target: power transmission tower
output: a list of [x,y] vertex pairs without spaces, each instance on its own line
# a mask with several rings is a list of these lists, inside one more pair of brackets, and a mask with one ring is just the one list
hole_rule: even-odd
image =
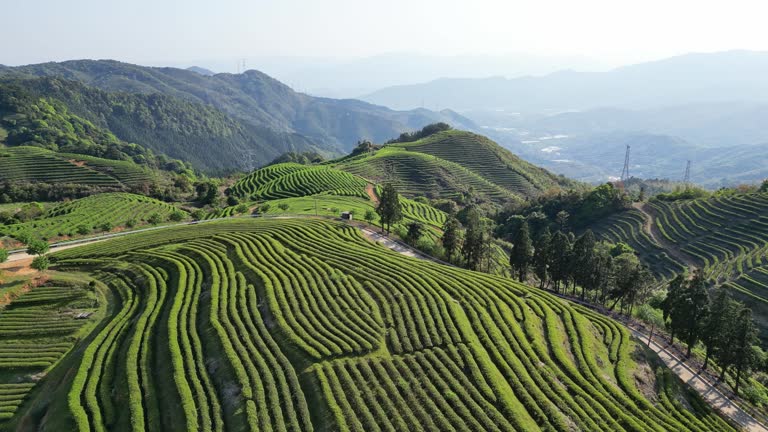
[[691,161],[689,160],[688,159],[685,171],[683,183],[687,186],[689,185],[690,181],[690,175]]
[[629,166],[630,154],[630,145],[627,145],[626,148],[625,159],[623,168],[622,173],[620,179],[622,183],[628,180],[629,180],[630,176]]

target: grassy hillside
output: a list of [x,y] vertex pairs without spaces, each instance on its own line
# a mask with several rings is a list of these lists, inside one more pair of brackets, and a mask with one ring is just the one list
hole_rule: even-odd
[[309,166],[292,163],[283,163],[266,167],[255,171],[237,182],[231,189],[231,193],[237,196],[254,200],[270,200],[282,198],[305,196],[323,193],[334,195],[367,197],[365,190],[367,183],[364,179],[326,166]]
[[660,244],[645,230],[646,218],[639,210],[633,209],[609,216],[588,227],[600,238],[612,243],[622,242],[627,244],[640,254],[645,262],[660,281],[672,279],[677,274],[685,270],[685,263],[679,263],[665,251],[664,247]]
[[388,146],[371,155],[365,155],[344,159],[338,163],[333,163],[334,167],[360,176],[378,183],[390,181],[395,184],[399,192],[411,197],[418,196],[428,196],[438,198],[454,198],[470,192],[483,199],[494,201],[501,201],[515,198],[513,193],[489,181],[461,165],[429,155],[410,151],[394,146]]
[[64,279],[42,282],[32,287],[28,285],[16,291],[11,304],[0,310],[0,428],[11,419],[26,399],[37,397],[44,399],[50,396],[40,393],[39,378],[47,374],[68,355],[78,342],[84,338],[102,318],[107,305],[103,291],[91,289],[84,283]]
[[66,183],[113,187],[119,187],[121,183],[116,176],[105,173],[61,156],[55,152],[37,147],[20,147],[6,148],[0,147],[0,181],[17,181],[51,183]]
[[47,406],[35,397],[24,402],[9,426],[21,424],[40,430],[142,429],[235,430],[533,430],[733,430],[698,400],[666,384],[661,370],[657,388],[653,365],[645,366],[643,349],[632,342],[626,329],[616,322],[510,280],[411,259],[367,242],[353,226],[299,219],[245,220],[171,229],[63,251],[53,256],[61,269],[100,269],[94,275],[115,293],[114,313],[84,349],[81,362],[69,370],[71,378],[53,390],[54,399],[68,404],[42,419]]

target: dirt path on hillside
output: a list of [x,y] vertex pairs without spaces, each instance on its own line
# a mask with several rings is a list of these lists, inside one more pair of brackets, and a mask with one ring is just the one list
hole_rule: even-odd
[[644,231],[648,234],[650,238],[670,255],[674,259],[684,264],[691,270],[700,267],[693,258],[684,253],[677,245],[668,241],[660,232],[655,222],[657,215],[656,211],[647,203],[636,203],[632,206],[644,215],[645,219],[643,226]]
[[368,183],[366,186],[365,190],[370,199],[374,202],[375,206],[379,204],[379,199],[375,192],[375,187],[372,183]]

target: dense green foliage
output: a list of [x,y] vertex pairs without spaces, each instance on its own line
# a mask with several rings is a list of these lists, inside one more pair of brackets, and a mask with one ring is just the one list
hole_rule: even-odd
[[[12,146],[36,146],[59,152],[87,155],[114,160],[129,160],[135,163],[162,169],[174,168],[178,170],[184,168],[183,162],[170,161],[137,144],[129,144],[119,139],[103,127],[96,126],[91,122],[70,112],[66,105],[59,100],[37,95],[34,88],[36,82],[0,82],[0,125],[7,131],[6,144]],[[64,83],[54,80],[44,84],[59,89]]]
[[[418,430],[733,430],[697,399],[672,392],[668,397],[688,399],[685,405],[653,401],[635,385],[634,343],[620,324],[586,309],[505,279],[407,258],[367,242],[354,227],[320,221],[286,219],[216,222],[137,235],[59,252],[54,256],[59,269],[100,270],[94,273],[118,299],[113,312],[86,345],[70,385],[60,387],[52,397],[67,399],[68,410],[59,411],[59,426],[71,430],[156,430],[182,427],[187,430],[341,430],[345,431]],[[23,408],[17,417],[36,429],[47,430],[47,424]]]
[[[119,92],[108,92],[59,78],[42,78],[30,80],[14,81],[15,85],[30,93],[53,103],[61,111],[67,109],[103,129],[112,132],[107,134],[115,142],[117,135],[121,140],[140,144],[137,148],[144,153],[143,158],[154,158],[151,153],[164,154],[190,163],[196,168],[210,172],[223,172],[237,170],[247,170],[266,163],[284,152],[295,149],[310,150],[317,149],[305,138],[294,134],[280,133],[266,127],[257,127],[241,121],[209,105],[191,102],[161,94],[142,94]],[[154,164],[179,164],[162,158]],[[138,162],[143,161],[142,156],[133,157]]]

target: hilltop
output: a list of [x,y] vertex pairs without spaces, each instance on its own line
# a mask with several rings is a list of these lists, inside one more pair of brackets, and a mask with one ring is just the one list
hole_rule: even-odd
[[406,196],[423,196],[453,198],[468,194],[474,194],[483,199],[500,203],[504,201],[536,196],[550,189],[565,189],[579,187],[577,183],[526,162],[486,137],[469,132],[457,130],[444,130],[411,142],[393,142],[376,149],[329,163],[335,167],[378,182],[393,181]]

